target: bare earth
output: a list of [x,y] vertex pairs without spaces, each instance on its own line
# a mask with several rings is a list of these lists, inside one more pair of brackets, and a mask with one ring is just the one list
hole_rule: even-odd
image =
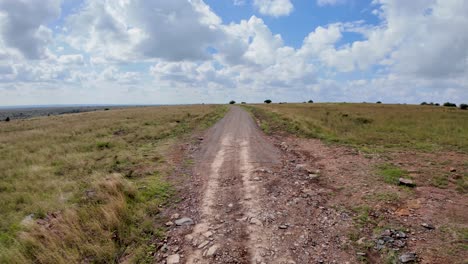
[[[167,212],[169,234],[164,243],[164,253],[156,257],[162,262],[173,263],[359,263],[363,258],[372,263],[383,263],[386,258],[375,249],[377,239],[372,230],[364,225],[356,229],[356,213],[350,209],[369,197],[384,192],[393,192],[405,197],[407,191],[399,189],[395,186],[384,186],[372,173],[372,166],[382,161],[380,157],[365,157],[351,148],[327,146],[317,140],[306,140],[281,136],[266,138],[250,115],[239,107],[232,107],[226,116],[206,133],[198,144],[190,144],[186,146],[195,164],[192,168],[178,169],[177,174],[187,174],[191,177],[179,185],[182,200],[178,205]],[[371,202],[370,220],[383,229],[391,225],[405,231],[406,237],[398,242],[397,255],[412,252],[418,253],[418,260],[422,263],[461,263],[468,258],[465,250],[458,250],[460,241],[437,232],[444,223],[445,209],[456,215],[458,226],[465,227],[468,219],[466,197],[453,191],[421,187],[405,201]],[[433,195],[437,193],[439,199],[451,199],[449,208],[434,204]],[[173,223],[184,216],[192,219],[194,224],[178,226]],[[449,254],[437,249],[445,243],[454,243]],[[436,225],[436,230],[429,230],[421,226],[422,221]],[[428,206],[438,206],[435,219],[433,211],[427,210]],[[402,208],[409,212],[402,215],[397,213]],[[457,158],[461,161],[466,160],[464,156]]]

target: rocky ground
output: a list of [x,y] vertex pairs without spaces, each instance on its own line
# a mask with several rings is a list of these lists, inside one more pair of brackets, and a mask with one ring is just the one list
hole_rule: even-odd
[[[387,155],[375,155],[365,154],[348,147],[327,145],[315,139],[300,139],[282,135],[267,137],[262,134],[250,116],[239,108],[234,107],[223,120],[191,144],[184,145],[182,151],[178,152],[177,159],[187,161],[175,171],[173,180],[179,190],[181,202],[164,212],[168,232],[165,240],[158,243],[158,250],[155,256],[157,263],[415,263],[465,263],[468,259],[467,247],[468,205],[465,192],[456,189],[456,183],[468,170],[466,162],[468,158],[465,154],[444,153],[442,157],[436,154],[395,153]],[[384,183],[375,171],[376,165],[389,162],[396,164],[410,173],[415,188]],[[448,185],[443,188],[432,186],[428,178],[433,173],[446,173],[450,179]]]

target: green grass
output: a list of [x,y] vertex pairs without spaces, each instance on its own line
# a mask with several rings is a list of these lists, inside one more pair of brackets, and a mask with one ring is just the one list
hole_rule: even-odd
[[442,189],[447,187],[449,183],[449,175],[441,175],[433,177],[431,181],[431,185],[436,186],[434,187],[442,188]]
[[380,192],[376,193],[367,195],[364,197],[366,200],[373,201],[390,202],[394,203],[398,203],[401,199],[400,195],[398,193],[394,192]]
[[377,166],[377,174],[382,177],[383,181],[386,183],[391,184],[398,185],[399,181],[399,177],[400,178],[408,177],[408,173],[402,169],[392,164],[381,164]]
[[351,145],[370,152],[405,149],[412,149],[428,151],[441,150],[456,150],[468,152],[468,111],[452,108],[428,106],[372,104],[328,104],[323,103],[319,104],[289,104],[249,105],[243,106],[254,114],[260,121],[261,128],[267,133],[273,133],[281,131],[305,137],[310,137],[322,139],[328,142],[336,142]]
[[[160,210],[176,200],[175,192],[165,178],[173,170],[165,157],[175,143],[191,132],[207,128],[224,115],[226,106],[200,106],[154,107],[134,108],[38,118],[0,123],[0,213],[0,263],[75,263],[82,262],[103,263],[116,262],[123,258],[131,262],[144,262],[148,255],[148,251],[154,250],[153,242],[162,236],[164,228],[158,221]],[[22,221],[29,215],[34,216],[32,221]],[[36,224],[39,219],[44,224]]]
[[375,222],[370,218],[371,209],[369,206],[365,205],[362,205],[352,208],[352,210],[356,215],[353,219],[357,227],[361,228],[366,226],[375,224]]

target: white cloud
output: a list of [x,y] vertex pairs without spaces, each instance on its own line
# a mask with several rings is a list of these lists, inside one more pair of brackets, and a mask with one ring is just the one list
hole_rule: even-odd
[[[74,103],[91,103],[87,97],[114,103],[163,103],[226,102],[227,98],[242,101],[263,101],[267,96],[276,101],[301,101],[311,99],[334,101],[381,101],[388,102],[453,101],[466,101],[468,82],[468,36],[465,31],[468,26],[468,2],[461,0],[374,0],[371,8],[380,21],[374,26],[361,21],[341,22],[321,25],[305,36],[302,45],[294,48],[285,44],[286,33],[273,32],[263,20],[255,16],[237,23],[226,24],[201,0],[165,0],[157,1],[127,0],[117,1],[109,0],[97,1],[87,0],[72,14],[64,18],[65,24],[56,27],[54,35],[47,26],[60,12],[59,1],[46,0],[47,8],[38,7],[37,14],[31,11],[34,5],[26,1],[0,0],[0,90],[10,95],[0,97],[0,104],[27,103],[24,98],[40,98],[42,103],[55,103],[47,100],[61,100]],[[273,16],[287,15],[293,11],[291,1],[257,1],[253,2],[260,13]],[[358,41],[346,42],[349,33],[360,35]],[[23,20],[17,15],[24,11],[31,16]],[[328,4],[337,4],[341,1],[327,1]],[[27,41],[19,45],[13,44],[21,40]],[[18,36],[11,33],[16,29]]]
[[293,5],[290,0],[253,0],[253,4],[258,10],[261,14],[275,17],[286,16],[290,14],[293,10],[294,9]]
[[322,6],[330,5],[331,6],[335,5],[342,4],[346,3],[347,0],[317,0],[317,5]]
[[68,18],[67,27],[71,30],[65,37],[69,44],[78,49],[114,60],[130,60],[148,58],[162,58],[174,61],[207,59],[210,55],[207,51],[210,45],[222,37],[218,28],[221,21],[218,16],[214,14],[206,4],[200,0],[189,1],[183,0],[171,0],[149,1],[138,0],[130,1],[96,1],[88,0],[83,8]]
[[38,59],[47,57],[47,45],[52,42],[52,32],[45,24],[58,17],[60,13],[61,0],[45,0],[40,2],[40,4],[33,0],[1,0],[0,5],[0,47],[4,46],[4,49],[10,49],[14,52],[18,52],[27,59]]

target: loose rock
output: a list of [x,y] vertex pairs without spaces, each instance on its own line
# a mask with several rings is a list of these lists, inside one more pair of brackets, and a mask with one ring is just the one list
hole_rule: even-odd
[[412,180],[404,178],[399,178],[399,183],[400,185],[404,185],[410,187],[414,187],[416,186],[414,182]]
[[212,246],[207,250],[206,255],[208,257],[210,257],[214,255],[218,249],[219,246],[218,245],[214,245]]
[[415,262],[417,258],[417,255],[414,253],[406,253],[402,255],[399,258],[400,262],[403,263],[408,263]]
[[250,224],[254,224],[256,225],[263,226],[262,222],[259,220],[255,218],[251,218],[250,220]]
[[193,225],[194,223],[192,219],[187,217],[186,217],[179,219],[175,221],[175,224],[178,226],[189,225]]
[[177,213],[174,214],[169,218],[173,219],[177,219],[181,216]]
[[176,254],[168,256],[167,261],[166,259],[167,264],[176,264],[180,263],[180,256],[179,254]]
[[427,223],[422,223],[421,226],[425,228],[431,230],[436,228],[431,224]]

